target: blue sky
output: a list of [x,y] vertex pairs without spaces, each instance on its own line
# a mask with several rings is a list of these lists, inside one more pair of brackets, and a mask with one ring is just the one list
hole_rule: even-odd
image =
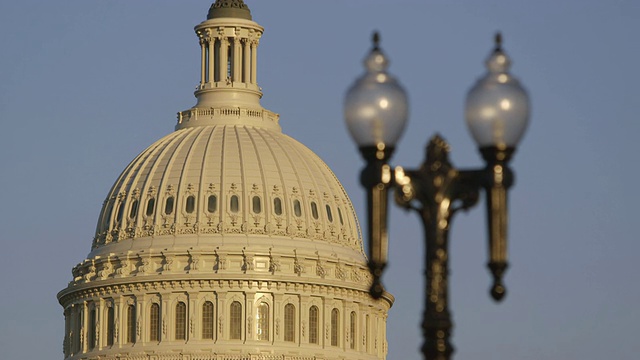
[[[266,28],[260,47],[258,80],[264,91],[263,106],[280,114],[283,131],[304,143],[324,159],[346,187],[362,220],[364,195],[357,182],[361,161],[342,121],[342,100],[346,89],[361,72],[361,61],[369,49],[372,30],[381,31],[383,48],[391,60],[390,70],[404,85],[410,96],[410,121],[392,162],[396,165],[419,167],[426,141],[437,130],[452,144],[452,161],[462,168],[483,164],[462,119],[465,92],[480,75],[496,29],[503,32],[505,49],[514,62],[512,70],[531,93],[532,120],[513,162],[517,179],[510,195],[510,262],[506,280],[509,292],[503,304],[495,305],[488,296],[490,277],[486,268],[486,230],[483,205],[456,217],[451,234],[451,304],[456,325],[453,336],[457,359],[636,359],[640,348],[640,289],[638,278],[640,243],[637,232],[639,126],[640,3],[636,1],[542,1],[327,0],[323,1],[247,0],[255,20]],[[193,90],[199,79],[199,47],[192,27],[204,20],[210,1],[200,0],[166,1],[22,1],[0,2],[0,135],[2,206],[0,210],[1,242],[4,248],[0,255],[0,346],[4,358],[62,359],[63,316],[55,296],[71,278],[70,269],[88,254],[100,206],[117,175],[134,156],[163,135],[173,131],[176,112],[194,105]],[[397,300],[388,320],[390,358],[415,358],[420,344],[419,320],[422,307],[422,232],[416,216],[394,208],[391,215],[391,261],[384,281]]]

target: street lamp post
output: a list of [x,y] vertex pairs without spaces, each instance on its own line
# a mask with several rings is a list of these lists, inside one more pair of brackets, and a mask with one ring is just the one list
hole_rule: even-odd
[[439,135],[435,135],[426,146],[426,159],[418,170],[406,170],[400,167],[392,169],[389,162],[395,146],[403,131],[408,117],[408,101],[404,89],[386,70],[389,62],[379,46],[379,37],[377,33],[373,35],[373,48],[364,61],[365,73],[351,86],[346,95],[344,109],[347,126],[367,164],[361,174],[361,182],[367,193],[369,267],[373,277],[370,293],[375,298],[380,298],[384,291],[381,278],[388,256],[387,213],[388,189],[394,188],[396,203],[405,208],[416,211],[423,223],[425,235],[425,301],[422,327],[424,340],[422,351],[425,359],[450,359],[454,349],[449,340],[452,324],[448,303],[448,232],[453,215],[460,209],[466,210],[477,203],[481,189],[486,193],[489,246],[488,266],[493,276],[493,283],[490,294],[498,302],[506,295],[502,279],[507,266],[507,191],[513,183],[513,174],[508,165],[513,153],[527,126],[529,115],[529,101],[526,91],[509,72],[510,60],[502,49],[500,33],[496,35],[495,47],[486,62],[487,73],[480,78],[467,94],[465,114],[467,124],[487,166],[479,169],[463,170],[455,168],[448,159],[449,146]]

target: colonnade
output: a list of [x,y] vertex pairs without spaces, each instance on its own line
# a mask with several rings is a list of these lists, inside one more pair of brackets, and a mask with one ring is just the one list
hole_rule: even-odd
[[235,35],[237,36],[229,36],[222,30],[215,32],[210,29],[206,29],[197,33],[200,39],[201,55],[201,68],[200,87],[203,88],[209,84],[221,82],[224,83],[236,83],[257,84],[257,49],[259,41],[254,32],[248,32],[249,36]]

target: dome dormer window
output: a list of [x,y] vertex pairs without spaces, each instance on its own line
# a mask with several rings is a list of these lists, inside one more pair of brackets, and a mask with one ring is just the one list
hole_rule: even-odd
[[131,205],[129,216],[129,218],[133,219],[134,218],[136,217],[138,209],[138,200],[134,200]]
[[116,215],[116,219],[117,223],[121,223],[125,209],[125,204],[124,200],[122,200],[117,210]]
[[146,214],[147,216],[151,216],[154,214],[155,202],[155,198],[151,198],[147,201]]
[[231,212],[236,213],[239,211],[239,199],[237,195],[232,195],[230,199],[230,208]]
[[252,206],[253,212],[254,214],[258,214],[261,213],[261,200],[259,196],[254,196],[252,199]]
[[296,199],[296,200],[293,201],[294,209],[294,213],[296,217],[301,217],[302,215],[301,206],[300,201]]
[[187,197],[186,202],[185,211],[190,214],[194,212],[195,210],[195,196],[191,195]]
[[332,223],[333,222],[333,218],[332,211],[330,205],[327,204],[326,207],[327,217],[328,221]]
[[175,197],[171,196],[167,198],[165,204],[165,213],[166,215],[170,215],[173,213],[174,205],[174,198]]
[[282,209],[282,202],[280,198],[279,197],[275,197],[277,198],[274,198],[274,213],[279,216],[280,214],[281,216],[283,212]]

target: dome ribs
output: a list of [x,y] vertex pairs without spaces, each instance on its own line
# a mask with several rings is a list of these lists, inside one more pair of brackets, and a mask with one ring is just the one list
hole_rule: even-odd
[[[200,175],[198,185],[198,207],[201,211],[197,211],[197,224],[204,224],[203,214],[208,213],[204,210],[208,200],[208,195],[212,195],[209,193],[215,189],[209,187],[215,186],[212,182],[208,182],[207,179],[212,179],[211,171],[209,167],[209,164],[214,152],[214,146],[212,146],[214,137],[217,133],[218,127],[207,127],[209,134],[207,143],[206,143],[202,158]],[[212,215],[210,213],[205,223],[210,223]],[[206,245],[212,245],[208,242],[205,242]],[[198,242],[201,242],[199,238]]]
[[[283,203],[283,214],[292,214],[293,212],[291,208],[291,200],[288,194],[286,184],[281,167],[278,161],[276,161],[277,157],[272,145],[277,144],[270,131],[256,130],[256,134],[261,138],[263,142],[270,146],[266,146],[270,155],[269,162],[275,170],[271,169],[271,166],[264,166],[263,169],[264,174],[275,175],[275,176],[262,175],[265,177],[265,195],[268,191],[275,192],[280,191]],[[283,232],[284,233],[290,224],[289,217],[284,215],[283,219],[285,220]],[[277,183],[268,183],[268,180],[273,181],[277,177],[280,181]],[[266,153],[263,157],[263,161],[267,162]],[[274,195],[269,198],[274,201],[276,196]],[[269,224],[269,218],[266,214],[267,220],[265,221]],[[278,219],[274,219],[276,222],[276,227],[278,227],[277,223]],[[270,202],[269,206],[273,205]]]
[[262,204],[260,214],[253,213],[254,220],[253,227],[262,227],[262,229],[256,229],[260,233],[266,233],[264,228],[269,221],[269,217],[271,206],[270,202],[267,200],[268,182],[265,173],[265,162],[267,157],[267,153],[264,148],[269,146],[258,146],[254,137],[259,136],[259,130],[251,127],[243,127],[254,150],[257,166],[259,169],[259,180],[258,184],[262,184],[257,189],[253,189],[245,194],[245,198],[248,194],[251,198],[258,195]]
[[[195,138],[189,145],[184,156],[184,162],[179,170],[180,176],[175,204],[175,211],[176,222],[187,227],[192,226],[196,226],[199,212],[197,210],[199,203],[197,195],[196,198],[196,211],[192,212],[196,215],[193,217],[185,212],[186,200],[189,195],[195,195],[194,188],[194,184],[189,180],[194,180],[199,181],[199,177],[195,176],[195,179],[189,176],[194,164],[198,165],[194,172],[200,174],[202,170],[198,168],[200,164],[195,161],[191,161],[192,158],[198,158],[198,148],[201,148],[203,144],[198,140],[206,136],[206,132],[207,128],[195,128],[194,133]],[[202,151],[200,151],[200,156],[202,156]]]

